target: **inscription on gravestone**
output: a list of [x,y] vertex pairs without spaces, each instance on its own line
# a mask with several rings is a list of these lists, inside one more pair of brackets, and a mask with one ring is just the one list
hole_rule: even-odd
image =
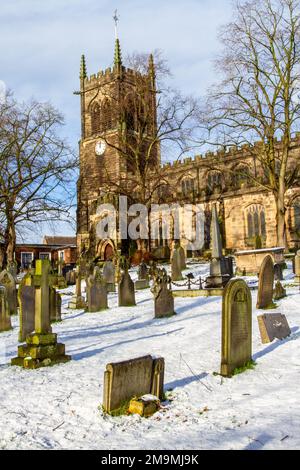
[[251,361],[252,351],[252,302],[250,289],[244,281],[240,279],[234,279],[229,282],[224,290],[222,312],[222,348],[221,375],[231,377],[235,369],[243,367]]
[[258,321],[262,342],[264,344],[273,342],[276,338],[281,340],[291,335],[291,331],[289,325],[285,316],[279,313],[272,314],[267,314],[258,316]]

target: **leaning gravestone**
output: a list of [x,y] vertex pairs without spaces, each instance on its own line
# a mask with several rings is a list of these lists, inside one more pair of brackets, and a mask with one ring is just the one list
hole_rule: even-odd
[[272,257],[268,254],[263,260],[260,268],[259,277],[259,281],[257,301],[257,309],[263,309],[267,308],[272,307],[273,303],[273,298],[274,276],[274,266]]
[[6,270],[5,270],[0,273],[0,285],[3,285],[6,289],[10,315],[16,315],[17,313],[17,294],[16,283],[14,278],[12,274]]
[[170,280],[165,269],[158,270],[158,271],[154,281],[154,285],[151,290],[154,296],[154,300],[155,318],[159,318],[168,317],[175,315],[174,306],[174,298],[172,292],[168,287]]
[[171,277],[173,282],[179,281],[183,279],[182,272],[181,273],[182,267],[182,261],[181,257],[180,250],[179,248],[175,248],[173,252],[172,260],[171,265]]
[[7,331],[12,329],[11,320],[11,318],[9,312],[9,308],[8,304],[6,288],[4,286],[0,286],[0,332],[2,332]]
[[258,316],[258,321],[262,342],[264,344],[273,342],[275,338],[282,340],[291,335],[291,331],[289,325],[285,316],[279,313],[275,313],[273,314],[269,314]]
[[31,273],[27,273],[22,280],[19,286],[18,292],[19,308],[20,327],[19,334],[19,342],[25,341],[27,336],[34,331],[35,319],[35,289],[34,284],[33,277]]
[[221,371],[221,375],[227,377],[231,377],[235,369],[246,366],[252,359],[252,301],[250,289],[244,281],[240,279],[235,279],[228,282],[224,291],[222,309],[222,348]]
[[115,266],[113,262],[114,261],[106,261],[103,266],[103,278],[104,280],[107,284],[107,291],[110,292],[116,292],[115,283]]
[[87,295],[87,307],[88,305],[87,312],[98,312],[104,310],[108,308],[107,291],[107,285],[101,276],[101,275],[97,268],[94,269],[94,274],[89,276],[87,280],[87,287],[86,291]]
[[164,359],[159,357],[154,358],[151,355],[120,362],[108,364],[104,375],[103,407],[105,412],[112,413],[117,410],[122,406],[130,401],[134,397],[138,398],[146,394],[151,394],[160,399],[163,399],[164,376]]
[[128,267],[127,269],[126,267],[121,277],[121,279],[119,283],[118,294],[119,307],[125,307],[134,306],[136,305],[134,283],[131,278],[128,271]]

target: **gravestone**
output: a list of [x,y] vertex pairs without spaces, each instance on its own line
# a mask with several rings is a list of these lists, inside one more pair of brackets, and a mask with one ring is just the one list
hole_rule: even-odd
[[119,307],[125,307],[134,306],[136,305],[135,298],[135,294],[134,283],[131,278],[128,271],[128,270],[127,266],[122,274],[121,279],[118,286],[118,297]]
[[35,321],[35,289],[34,285],[33,276],[29,271],[24,277],[21,282],[18,289],[19,311],[20,324],[19,335],[19,342],[25,341],[27,336],[34,331]]
[[291,335],[291,331],[289,325],[285,316],[279,313],[274,313],[268,314],[258,316],[258,321],[262,342],[264,344],[273,342],[275,338],[282,340]]
[[273,298],[274,276],[274,266],[272,257],[268,254],[264,259],[261,265],[259,275],[259,281],[257,301],[257,308],[262,309],[272,307],[273,303]]
[[104,375],[103,407],[105,412],[112,413],[128,402],[134,397],[138,398],[144,395],[149,394],[155,395],[158,399],[163,399],[164,371],[165,366],[163,358],[153,358],[151,355],[120,362],[108,364]]
[[61,305],[62,303],[60,294],[58,293],[54,287],[50,286],[49,299],[49,306],[50,322],[52,323],[61,321]]
[[8,302],[6,289],[4,286],[0,286],[0,332],[3,332],[11,330],[12,328]]
[[279,280],[276,283],[274,291],[274,300],[276,301],[286,297],[286,291]]
[[69,310],[70,309],[85,309],[86,307],[86,303],[82,295],[81,286],[81,275],[80,268],[78,265],[75,271],[76,275],[76,287],[75,294],[72,298],[68,305]]
[[102,275],[104,280],[107,284],[107,291],[112,293],[116,292],[115,281],[115,275],[116,275],[114,262],[112,261],[106,261],[103,266],[103,273]]
[[183,279],[182,272],[181,273],[182,267],[182,261],[181,257],[180,250],[179,248],[175,248],[173,251],[172,259],[171,264],[171,277],[173,282],[179,281]]
[[211,232],[211,251],[210,274],[206,281],[206,288],[220,288],[225,287],[228,282],[232,276],[232,262],[223,256],[222,249],[222,243],[219,223],[218,218],[217,207],[215,203],[212,209]]
[[278,281],[282,281],[283,279],[283,274],[282,265],[276,263],[274,266],[274,280]]
[[14,278],[12,274],[6,270],[5,270],[0,273],[0,285],[2,285],[6,288],[6,292],[10,315],[15,315],[18,313],[17,308],[17,294],[16,283]]
[[294,263],[295,281],[298,282],[300,285],[300,250],[296,254]]
[[149,284],[149,278],[148,269],[146,263],[142,262],[139,266],[138,273],[138,279],[135,283],[135,286],[136,290],[140,290],[145,289],[150,287]]
[[99,268],[95,268],[93,275],[90,275],[87,280],[87,312],[98,312],[102,310],[108,309],[107,288],[107,284],[103,279],[100,272]]
[[23,344],[18,347],[18,356],[10,361],[12,365],[21,366],[27,369],[33,369],[66,362],[70,360],[70,356],[65,355],[65,345],[61,343],[57,343],[57,335],[52,333],[50,321],[49,304],[49,296],[50,292],[49,285],[49,275],[50,265],[48,260],[37,260],[36,263],[35,273],[33,277],[33,283],[35,290],[35,305],[34,332],[26,336],[26,344]]
[[184,247],[179,246],[178,248],[179,254],[181,265],[181,270],[185,270],[186,268],[186,259],[185,252],[183,248]]
[[250,289],[242,279],[234,279],[229,282],[224,290],[222,308],[222,348],[221,371],[221,375],[227,377],[231,377],[235,369],[243,367],[252,360],[252,301]]
[[165,269],[158,270],[158,271],[154,280],[154,285],[151,290],[154,296],[154,302],[155,318],[169,317],[176,314],[174,310],[174,298],[171,290],[169,289],[170,279]]
[[68,272],[67,270],[66,277],[65,275],[67,285],[75,285],[76,283],[76,271],[74,270],[69,270]]

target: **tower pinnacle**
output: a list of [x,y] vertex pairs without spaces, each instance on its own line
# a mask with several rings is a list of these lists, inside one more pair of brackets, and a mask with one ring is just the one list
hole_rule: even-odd
[[86,66],[85,55],[82,55],[81,57],[80,74],[80,79],[83,80],[87,77],[87,70]]

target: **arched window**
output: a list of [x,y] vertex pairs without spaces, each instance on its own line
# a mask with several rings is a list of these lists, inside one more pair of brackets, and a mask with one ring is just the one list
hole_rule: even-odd
[[162,183],[158,188],[157,193],[158,191],[158,196],[160,200],[163,200],[169,197],[171,193],[170,192],[170,188],[168,184],[166,183]]
[[100,117],[101,113],[100,111],[100,107],[98,103],[96,103],[92,106],[91,113],[91,125],[92,135],[94,135],[100,132]]
[[208,189],[211,191],[217,190],[221,190],[222,188],[222,176],[221,172],[217,171],[212,171],[210,172],[209,172],[207,181]]
[[104,132],[111,129],[112,127],[112,113],[111,104],[109,100],[105,100],[102,105],[101,122],[101,131]]
[[182,180],[181,185],[182,189],[182,193],[184,196],[188,196],[192,193],[194,192],[195,181],[191,178],[186,178]]
[[125,104],[124,116],[126,128],[127,131],[134,131],[135,129],[135,109],[134,102],[132,96],[129,96],[126,101]]
[[249,182],[249,169],[247,166],[243,165],[244,166],[238,166],[234,171],[233,180],[233,184],[236,189],[240,189],[243,186],[248,184]]
[[262,238],[266,238],[266,228],[265,215],[265,211],[263,206],[259,204],[253,204],[246,209],[247,223],[247,236],[250,241],[254,238],[258,236]]

